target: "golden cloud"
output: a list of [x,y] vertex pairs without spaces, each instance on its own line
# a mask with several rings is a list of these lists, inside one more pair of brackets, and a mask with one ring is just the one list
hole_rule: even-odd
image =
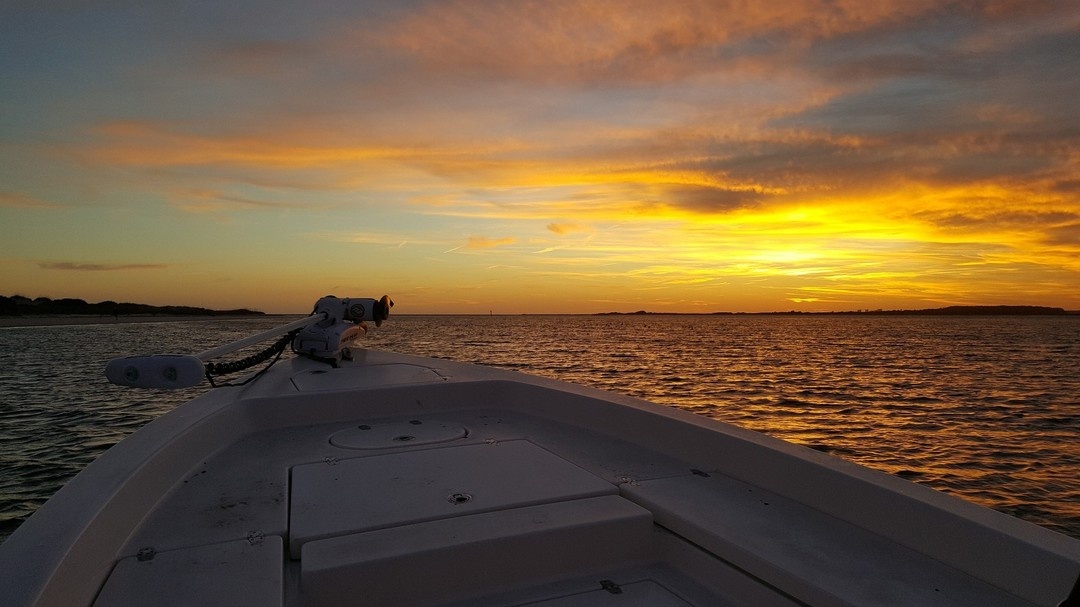
[[546,228],[552,232],[561,235],[579,232],[592,232],[591,228],[585,225],[574,223],[549,223]]
[[465,248],[471,250],[493,248],[512,244],[516,243],[517,239],[513,237],[491,238],[484,236],[469,236]]

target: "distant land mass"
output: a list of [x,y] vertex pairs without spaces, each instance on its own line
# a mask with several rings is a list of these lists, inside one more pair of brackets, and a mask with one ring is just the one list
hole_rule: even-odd
[[[978,306],[970,305],[968,306],[951,306],[939,308],[927,309],[895,310],[858,310],[834,312],[807,312],[794,310],[782,312],[755,312],[751,313],[721,312],[707,313],[711,315],[734,315],[739,314],[774,315],[1041,315],[1057,315],[1080,314],[1080,311],[1068,311],[1063,308],[1039,306],[1017,305]],[[629,313],[617,312],[605,312],[597,315],[655,315],[676,314],[680,313],[650,312],[641,310]]]
[[0,296],[0,316],[72,316],[83,315],[106,316],[238,316],[263,315],[263,312],[248,309],[218,310],[187,306],[156,306],[144,304],[107,301],[96,303],[89,303],[81,299],[52,299],[41,297],[34,299],[18,295],[12,296]]

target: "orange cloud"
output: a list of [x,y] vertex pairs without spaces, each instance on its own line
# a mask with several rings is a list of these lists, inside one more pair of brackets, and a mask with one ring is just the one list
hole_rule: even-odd
[[725,53],[726,61],[717,61],[716,48],[747,44],[752,52],[753,41],[774,36],[785,43],[769,45],[770,52],[788,53],[805,47],[814,40],[906,21],[936,9],[934,0],[915,0],[904,2],[828,2],[824,0],[808,0],[779,3],[710,2],[683,0],[659,3],[646,0],[505,3],[493,0],[489,2],[442,2],[407,17],[380,37],[385,45],[409,52],[437,71],[448,70],[516,79],[572,81],[666,82],[689,75],[727,69],[755,61],[763,52]]

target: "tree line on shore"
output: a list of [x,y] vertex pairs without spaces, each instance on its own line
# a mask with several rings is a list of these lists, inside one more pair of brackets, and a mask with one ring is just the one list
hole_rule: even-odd
[[208,316],[262,315],[263,312],[248,309],[218,310],[187,306],[157,306],[144,304],[108,301],[89,303],[84,300],[71,298],[55,299],[40,297],[33,299],[20,295],[0,296],[0,316],[79,315],[125,316],[138,315],[175,315]]
[[[21,295],[5,296],[0,295],[0,316],[85,315],[117,316],[154,315],[219,316],[263,315],[263,312],[249,309],[215,310],[197,307],[171,305],[165,306],[109,301],[89,303],[84,300],[71,298],[55,299],[40,297],[32,299]],[[810,314],[923,315],[1057,315],[1078,313],[1055,307],[1016,305],[977,306],[968,305],[929,309],[901,310],[857,310],[837,312],[809,312],[797,311],[754,313],[759,314],[799,315]],[[662,315],[671,313],[659,313],[641,310],[634,312],[605,312],[598,315]],[[728,312],[715,312],[711,314],[744,314]]]

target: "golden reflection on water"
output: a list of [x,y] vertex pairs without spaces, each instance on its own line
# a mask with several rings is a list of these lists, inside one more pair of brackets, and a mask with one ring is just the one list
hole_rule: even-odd
[[517,317],[455,317],[452,322],[433,323],[421,317],[406,319],[398,328],[375,339],[382,348],[502,366],[625,393],[691,411],[848,459],[1080,537],[1080,387],[1080,317],[973,317],[749,315]]
[[[1080,374],[1080,317],[935,317],[718,315],[714,316],[644,316],[397,316],[365,342],[367,347],[494,365],[612,390],[698,413],[828,453],[945,491],[1080,538]],[[0,438],[0,538],[10,531],[69,478],[110,445],[201,390],[151,394],[107,386],[100,373],[107,359],[137,351],[197,351],[281,324],[279,319],[222,322],[0,329],[0,403],[7,433]]]

